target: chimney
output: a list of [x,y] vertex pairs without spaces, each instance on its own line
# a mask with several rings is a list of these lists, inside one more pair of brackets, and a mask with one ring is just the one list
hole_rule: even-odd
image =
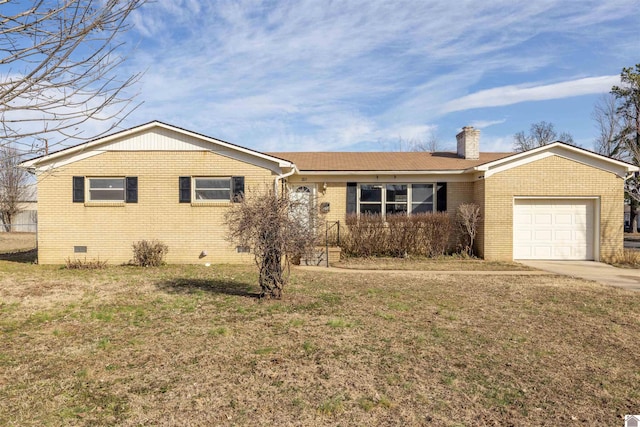
[[480,130],[470,126],[463,127],[461,132],[456,135],[457,141],[457,155],[462,158],[471,160],[475,160],[479,159],[479,148]]

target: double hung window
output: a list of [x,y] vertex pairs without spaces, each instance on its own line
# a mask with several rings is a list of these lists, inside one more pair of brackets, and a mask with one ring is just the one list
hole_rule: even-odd
[[125,202],[125,178],[104,178],[88,178],[89,184],[89,188],[88,193],[90,201]]
[[229,201],[231,197],[231,178],[198,178],[197,176],[194,180],[194,190],[195,200],[200,201]]

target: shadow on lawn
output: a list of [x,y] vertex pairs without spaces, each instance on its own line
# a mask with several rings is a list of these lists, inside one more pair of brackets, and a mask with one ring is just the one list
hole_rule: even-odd
[[222,294],[254,298],[260,298],[260,292],[252,292],[253,286],[248,283],[234,280],[202,279],[187,279],[175,278],[177,279],[168,280],[157,283],[156,286],[160,289],[170,293],[183,294],[189,294],[201,291],[218,294]]
[[22,263],[35,263],[37,260],[37,249],[33,249],[31,250],[14,252],[6,253],[0,253],[0,260],[7,261]]

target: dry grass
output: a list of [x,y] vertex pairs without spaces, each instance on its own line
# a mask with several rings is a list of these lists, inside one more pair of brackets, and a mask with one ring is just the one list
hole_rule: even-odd
[[36,248],[36,238],[35,233],[24,233],[14,232],[10,233],[4,232],[0,232],[0,254],[18,252],[30,250]]
[[110,267],[100,271],[0,262],[0,425],[17,426],[75,425],[305,425],[622,425],[623,414],[637,413],[640,396],[640,359],[637,338],[640,334],[640,294],[555,276],[386,275],[348,275],[296,271],[282,301],[262,301],[254,298],[256,277],[252,267],[163,266],[158,268]]
[[341,262],[333,265],[334,267],[350,269],[369,270],[405,270],[428,271],[521,271],[533,270],[531,268],[522,264],[514,262],[495,262],[485,261],[481,259],[458,256],[444,256],[437,258],[424,258],[420,257],[398,258],[391,257],[347,258],[342,259]]
[[636,249],[623,249],[617,256],[612,259],[609,263],[615,266],[625,268],[640,268],[640,250]]

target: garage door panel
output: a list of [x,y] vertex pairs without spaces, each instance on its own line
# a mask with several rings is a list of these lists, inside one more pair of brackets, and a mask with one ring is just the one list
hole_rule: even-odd
[[514,259],[594,259],[594,201],[587,199],[546,200],[542,199],[516,199],[514,203]]
[[534,217],[534,223],[537,225],[551,225],[552,223],[552,217],[550,214],[544,213],[536,213]]

